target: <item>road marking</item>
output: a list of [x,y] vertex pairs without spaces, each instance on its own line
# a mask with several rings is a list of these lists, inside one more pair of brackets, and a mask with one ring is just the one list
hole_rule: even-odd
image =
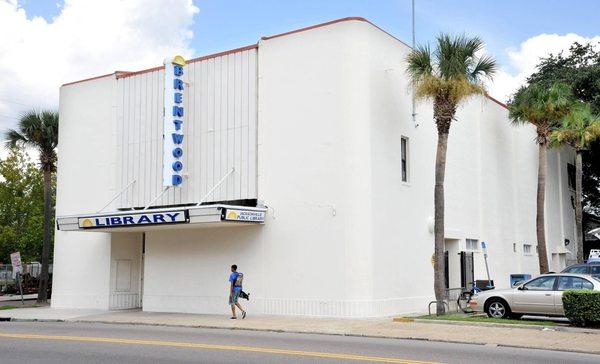
[[338,359],[387,363],[420,364],[432,364],[435,362],[419,361],[388,357],[380,357],[338,353],[317,352],[297,350],[243,346],[207,344],[184,342],[134,339],[78,336],[45,335],[33,334],[7,333],[0,333],[0,337],[19,339],[30,339],[86,342],[122,344],[174,347],[215,350],[239,351],[261,353],[286,355],[325,358],[330,359]]

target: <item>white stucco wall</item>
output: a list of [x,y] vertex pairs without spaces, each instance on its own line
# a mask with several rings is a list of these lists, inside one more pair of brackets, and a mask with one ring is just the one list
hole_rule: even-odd
[[[253,294],[248,306],[255,313],[351,317],[382,316],[426,310],[426,303],[433,299],[432,232],[434,167],[436,135],[430,102],[417,105],[417,128],[411,117],[411,97],[403,61],[410,48],[365,21],[351,20],[258,42],[257,85],[256,196],[269,207],[266,223],[262,226],[222,227],[147,231],[144,261],[131,276],[144,274],[143,288],[133,285],[130,293],[143,290],[143,309],[149,311],[227,313],[229,265],[237,264],[245,275],[245,288]],[[450,133],[446,180],[446,236],[450,253],[450,286],[461,282],[457,254],[465,248],[465,238],[488,242],[490,272],[498,287],[508,287],[510,273],[538,274],[535,250],[535,201],[537,168],[537,150],[530,127],[512,127],[507,120],[507,110],[488,98],[474,98],[460,107]],[[115,80],[110,78],[64,87],[61,93],[61,143],[57,215],[91,212],[112,198],[119,168],[115,129],[96,130],[97,124],[115,119]],[[112,242],[108,233],[56,233],[55,280],[56,307],[107,307],[115,286],[115,261],[140,256],[139,235],[116,235]],[[573,221],[566,181],[566,163],[574,158],[571,150],[549,151],[546,213],[549,251],[556,251],[573,233]],[[409,182],[401,182],[400,137],[409,137]],[[482,251],[475,252],[475,279],[486,279]],[[81,279],[94,283],[79,297]],[[532,244],[534,254],[523,255],[523,244]],[[202,141],[193,135],[187,139],[188,147]]]
[[[116,169],[115,164],[116,147],[115,130],[115,93],[116,81],[114,77],[110,76],[62,87],[60,91],[60,116],[59,135],[56,212],[58,216],[98,210],[114,195]],[[52,302],[52,307],[109,308],[109,282],[111,235],[107,233],[85,233],[56,231],[55,237]]]

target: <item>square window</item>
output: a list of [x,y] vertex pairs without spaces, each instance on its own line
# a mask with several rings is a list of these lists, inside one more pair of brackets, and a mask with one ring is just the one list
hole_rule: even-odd
[[466,239],[466,250],[469,251],[478,251],[479,249],[478,239]]
[[528,244],[524,244],[523,246],[523,250],[524,254],[531,254],[532,252],[532,245]]

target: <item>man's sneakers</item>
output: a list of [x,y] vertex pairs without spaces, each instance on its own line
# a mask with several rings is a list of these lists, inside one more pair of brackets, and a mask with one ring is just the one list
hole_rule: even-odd
[[237,319],[237,317],[233,316],[229,318],[231,319],[234,320],[232,319]]
[[246,311],[243,311],[242,314],[242,319],[245,319],[246,315]]

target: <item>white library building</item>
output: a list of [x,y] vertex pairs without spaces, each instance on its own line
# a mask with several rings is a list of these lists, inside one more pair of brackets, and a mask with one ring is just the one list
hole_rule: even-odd
[[[61,86],[59,150],[52,306],[57,308],[140,309],[145,311],[228,314],[229,268],[235,263],[244,274],[244,291],[251,291],[251,300],[243,303],[251,313],[340,317],[377,317],[424,311],[433,299],[433,208],[434,166],[437,136],[431,103],[417,104],[414,121],[405,59],[412,48],[363,18],[345,18],[260,39],[257,44],[189,60],[171,56],[160,67],[134,72],[117,72]],[[497,288],[509,287],[519,277],[538,274],[535,223],[538,154],[533,127],[510,125],[506,106],[490,97],[473,98],[459,109],[450,132],[446,172],[446,211],[447,288],[463,287],[468,281],[487,279],[482,242],[486,243],[490,276]],[[545,209],[548,256],[552,270],[561,270],[573,257],[575,226],[568,166],[574,162],[574,151],[564,148],[549,151]]]

